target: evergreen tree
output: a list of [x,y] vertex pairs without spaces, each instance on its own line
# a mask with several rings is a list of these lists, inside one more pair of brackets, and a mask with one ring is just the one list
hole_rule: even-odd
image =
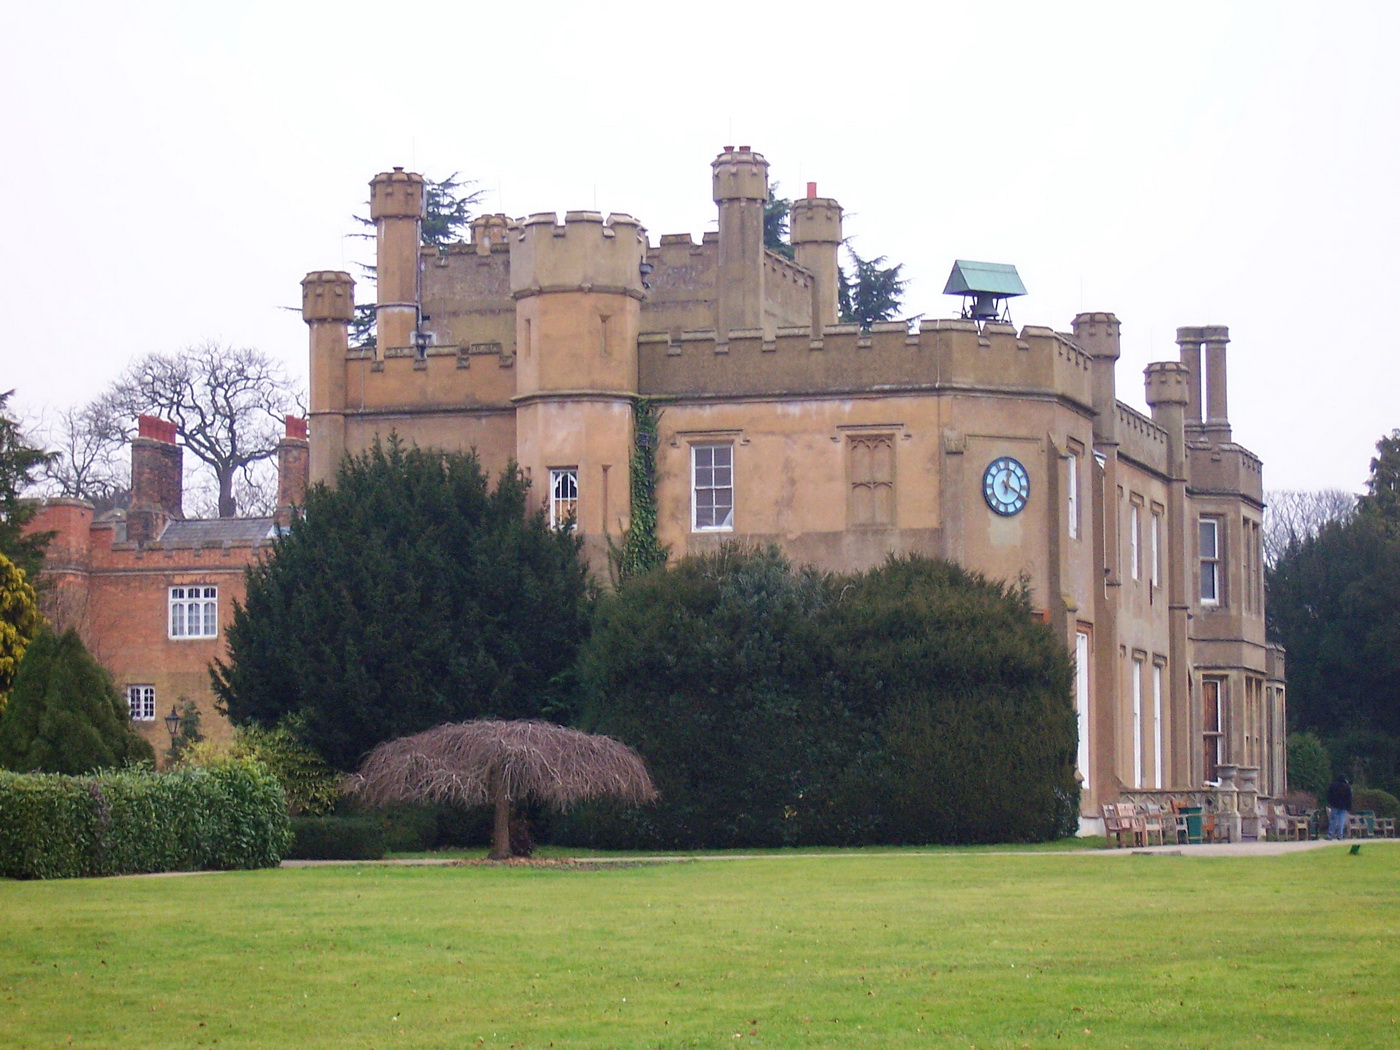
[[895,319],[901,309],[903,293],[909,282],[901,277],[903,263],[886,267],[886,256],[863,259],[851,246],[849,240],[844,244],[852,262],[852,270],[841,268],[838,295],[842,323],[857,323],[864,329],[869,329],[874,323]]
[[769,197],[764,206],[764,244],[766,248],[788,259],[792,259],[796,256],[790,240],[790,215],[792,203],[791,199],[778,197],[779,183],[775,181],[769,186]]
[[1351,772],[1356,767],[1367,769],[1379,787],[1400,785],[1400,593],[1400,431],[1379,439],[1366,494],[1359,498],[1355,515],[1327,522],[1312,535],[1288,546],[1266,573],[1269,635],[1288,651],[1289,715],[1292,728],[1316,732],[1329,747],[1333,769]]
[[21,432],[19,424],[9,413],[7,401],[14,394],[13,390],[0,394],[0,552],[21,568],[31,580],[35,579],[43,564],[44,550],[53,533],[26,533],[26,527],[37,512],[37,504],[24,498],[25,490],[34,483],[42,469],[53,460],[53,456],[29,444]]
[[151,747],[131,727],[127,704],[107,673],[88,652],[75,631],[70,629],[60,636],[45,628],[36,636],[19,665],[8,705],[0,718],[0,766],[21,772],[35,771],[75,775],[134,762],[155,760]]
[[[455,172],[441,180],[424,179],[424,216],[420,228],[421,245],[439,247],[467,239],[474,208],[480,201],[483,190],[468,190],[475,182],[458,180],[459,173]],[[356,305],[349,333],[350,346],[357,348],[374,348],[375,344],[376,309],[374,303],[361,303]],[[372,231],[376,225],[368,216],[355,215],[353,220]],[[359,264],[363,274],[373,280],[375,266]],[[364,232],[355,235],[369,239],[375,236],[374,232]]]
[[27,582],[24,572],[0,552],[0,713],[4,710],[17,669],[26,649],[44,623],[33,588]]
[[680,847],[750,846],[812,843],[1012,841],[1049,838],[1072,832],[1077,824],[1076,746],[1069,653],[1045,626],[1033,622],[1026,596],[951,565],[919,558],[896,559],[868,573],[832,578],[792,569],[778,552],[731,547],[623,582],[601,605],[595,631],[581,658],[586,728],[616,737],[639,750],[654,777],[662,799],[644,811],[580,822],[576,832],[599,843]]
[[307,494],[304,515],[248,575],[246,603],[236,608],[227,635],[229,657],[214,668],[214,687],[232,720],[273,727],[287,714],[301,717],[305,741],[337,768],[350,769],[374,744],[455,720],[538,717],[560,708],[571,694],[569,672],[587,626],[588,581],[574,533],[549,529],[542,509],[527,509],[528,482],[512,467],[492,486],[475,456],[407,448],[395,437],[343,462],[334,487],[314,486]]
[[1367,482],[1367,492],[1357,500],[1357,511],[1386,523],[1390,531],[1400,527],[1400,428],[1377,441],[1377,455],[1370,460],[1370,476]]

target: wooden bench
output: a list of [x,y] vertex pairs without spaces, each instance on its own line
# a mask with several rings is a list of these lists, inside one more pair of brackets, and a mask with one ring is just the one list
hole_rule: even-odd
[[1160,807],[1149,803],[1142,811],[1133,803],[1102,804],[1106,838],[1113,847],[1152,845],[1151,837],[1155,834],[1158,844],[1164,844],[1164,825]]

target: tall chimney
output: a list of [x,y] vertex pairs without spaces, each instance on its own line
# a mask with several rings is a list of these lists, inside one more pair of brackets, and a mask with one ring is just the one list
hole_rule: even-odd
[[144,544],[158,538],[169,520],[183,520],[182,497],[183,450],[176,442],[176,428],[175,423],[147,415],[139,415],[138,420],[138,435],[132,444],[132,470],[131,497],[127,515],[127,540]]
[[285,419],[285,436],[279,442],[277,449],[278,473],[278,493],[276,514],[277,524],[283,528],[289,527],[295,511],[304,504],[309,474],[310,454],[308,436],[308,423],[305,418],[288,415]]

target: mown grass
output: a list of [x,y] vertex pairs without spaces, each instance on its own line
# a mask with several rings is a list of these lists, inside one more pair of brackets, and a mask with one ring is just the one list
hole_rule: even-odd
[[0,1047],[272,1047],[774,1047],[1383,1047],[1399,1045],[1400,845],[1374,842],[1352,857],[1344,846],[1282,856],[1248,858],[959,851],[705,861],[582,870],[479,867],[348,867],[0,885]]

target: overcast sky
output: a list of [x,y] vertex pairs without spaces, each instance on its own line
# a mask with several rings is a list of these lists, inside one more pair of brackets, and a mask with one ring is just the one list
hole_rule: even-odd
[[940,294],[954,258],[1016,263],[1030,294],[1013,303],[1013,320],[1065,330],[1079,310],[1113,310],[1124,323],[1118,397],[1143,409],[1142,368],[1174,356],[1177,325],[1227,324],[1231,331],[1229,396],[1235,438],[1263,457],[1266,489],[1361,488],[1376,439],[1400,425],[1400,360],[1391,309],[1400,280],[1400,119],[1400,3],[1019,4],[633,3],[169,3],[49,2],[10,9],[0,41],[6,228],[0,251],[7,318],[0,381],[27,414],[89,400],[134,357],[209,340],[260,347],[304,377],[307,353],[298,282],[308,270],[349,268],[373,254],[368,242],[348,238],[373,174],[399,164],[438,178],[457,171],[486,190],[481,210],[522,214],[582,207],[633,213],[657,236],[713,228],[708,164],[725,144],[761,150],[786,195],[800,195],[809,179],[842,203],[857,250],[905,263],[908,313],[952,317],[960,304]]

